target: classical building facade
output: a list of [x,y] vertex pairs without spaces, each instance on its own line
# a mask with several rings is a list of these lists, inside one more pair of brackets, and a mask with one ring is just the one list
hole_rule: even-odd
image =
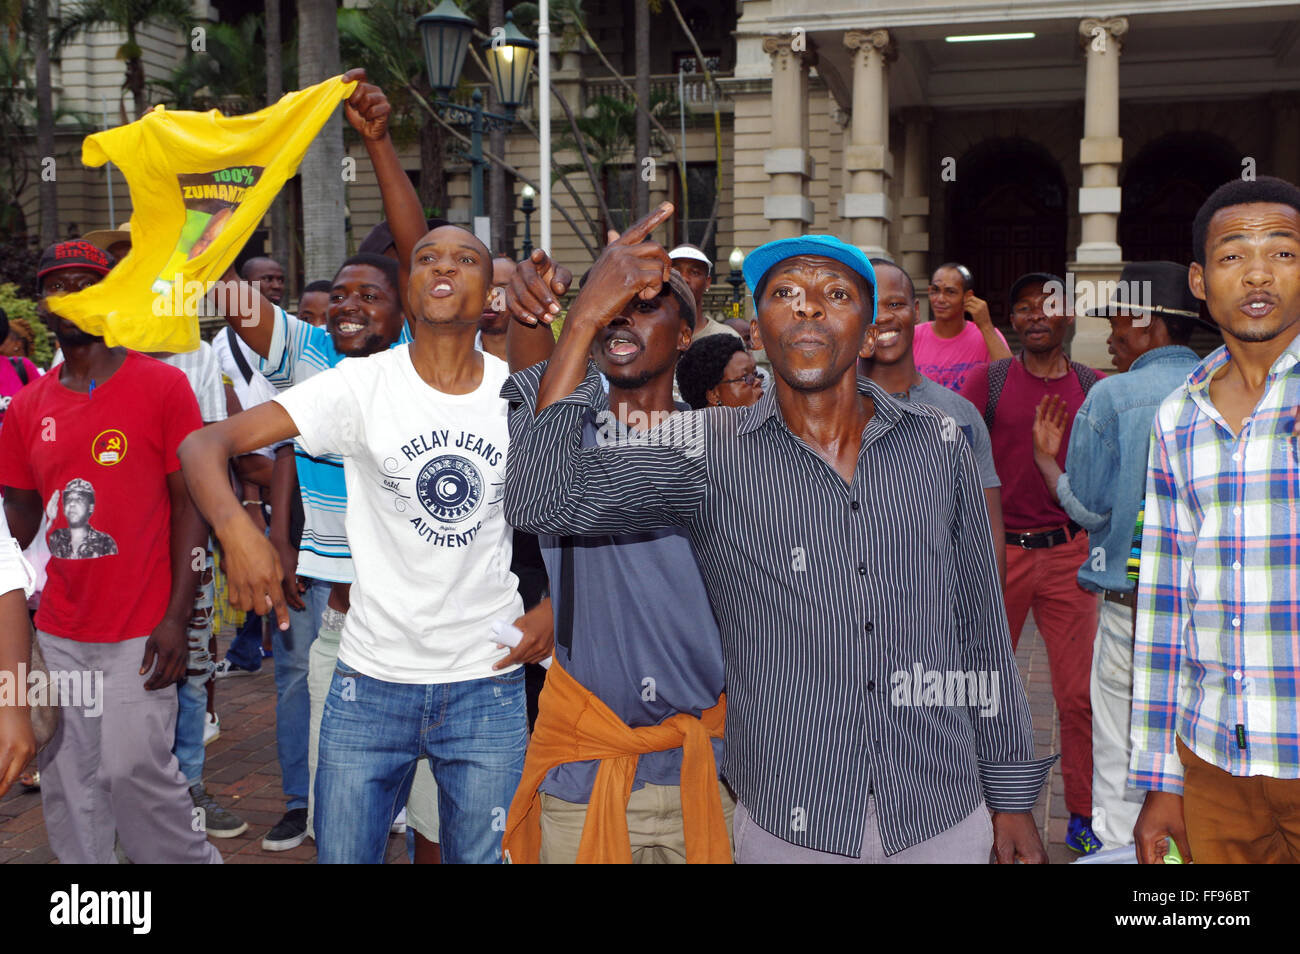
[[[668,141],[658,131],[649,157],[634,155],[630,144],[605,159],[598,179],[612,219],[607,222],[576,152],[566,147],[567,119],[558,99],[552,109],[557,162],[570,170],[553,192],[568,216],[554,215],[554,253],[579,271],[588,265],[603,226],[625,223],[631,177],[651,168],[650,198],[691,206],[656,236],[663,242],[700,239],[714,201],[719,213],[708,246],[719,266],[714,302],[726,301],[727,253],[802,232],[827,232],[901,263],[921,288],[935,265],[953,258],[968,264],[999,325],[1006,327],[1005,293],[1013,277],[1028,270],[1070,271],[1078,283],[1115,278],[1126,260],[1190,260],[1190,217],[1208,192],[1234,175],[1274,174],[1300,181],[1300,4],[1269,0],[813,0],[739,0],[734,7],[680,2],[719,81],[721,95],[711,96],[691,49],[665,9],[653,25],[652,95]],[[596,116],[607,99],[627,100],[628,92],[572,30],[553,38],[554,86],[577,116]],[[65,52],[59,81],[67,102],[95,114],[98,89],[118,87],[121,63],[112,59],[113,41],[98,36],[84,43],[84,65]],[[586,4],[587,26],[609,62],[631,80],[632,0]],[[59,216],[87,229],[109,224],[103,172],[71,169]],[[360,161],[347,198],[354,243],[383,213],[360,147],[352,148]],[[522,177],[539,180],[535,109],[526,109],[507,139],[506,158]],[[1074,356],[1105,366],[1105,323],[1080,317]],[[449,163],[450,219],[469,221],[469,175],[463,160]],[[525,219],[516,204],[511,234],[492,238],[499,250],[520,251]],[[161,70],[174,38],[150,48],[150,70]],[[119,175],[114,209],[121,220],[129,206]],[[218,0],[198,11],[212,19],[231,5]],[[517,198],[525,182],[511,175],[510,192]],[[405,152],[410,170],[419,167],[414,147]],[[34,222],[34,188],[23,209]]]

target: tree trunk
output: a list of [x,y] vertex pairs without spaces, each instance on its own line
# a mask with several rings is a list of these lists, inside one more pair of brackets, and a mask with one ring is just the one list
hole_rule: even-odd
[[[304,277],[308,282],[333,275],[348,253],[344,204],[342,119],[337,109],[314,140],[301,165]],[[298,83],[305,88],[341,73],[335,0],[298,0],[299,42]]]
[[[137,120],[144,116],[147,109],[147,102],[145,86],[145,73],[142,59],[140,54],[126,59],[126,81],[134,102],[135,114],[133,118]],[[127,33],[128,42],[133,50],[140,50],[134,28],[128,28]]]
[[636,113],[636,164],[634,168],[635,198],[632,219],[637,220],[646,215],[649,209],[649,185],[648,176],[653,170],[653,166],[645,161],[650,156],[650,122],[649,118],[650,92],[650,16],[648,0],[635,0],[635,84],[638,107]]
[[[275,104],[282,94],[282,40],[281,33],[282,13],[280,0],[265,0],[264,11],[264,39],[266,51],[266,105]],[[272,202],[270,210],[270,256],[276,259],[286,270],[285,298],[296,298],[300,292],[297,282],[297,276],[289,273],[289,228],[287,208],[287,198],[282,191]]]
[[447,207],[444,136],[441,128],[426,111],[422,111],[420,134],[420,169],[419,196],[426,217],[446,218]]
[[[488,170],[488,212],[490,217],[492,246],[490,250],[494,255],[499,252],[515,257],[512,240],[508,230],[511,219],[512,205],[507,189],[507,177],[504,169],[496,164],[490,164]],[[489,7],[489,30],[504,26],[504,0],[491,0]],[[506,133],[504,129],[492,129],[489,136],[489,148],[495,154],[504,156],[506,152]],[[490,112],[502,113],[493,85],[489,83],[488,103]]]
[[[43,165],[45,158],[54,156],[54,138],[49,47],[49,19],[47,2],[36,2],[34,6],[34,34],[37,111],[37,149]],[[40,213],[39,232],[41,246],[45,248],[58,240],[57,182],[48,180],[42,174],[38,188]],[[110,228],[117,223],[109,223]]]

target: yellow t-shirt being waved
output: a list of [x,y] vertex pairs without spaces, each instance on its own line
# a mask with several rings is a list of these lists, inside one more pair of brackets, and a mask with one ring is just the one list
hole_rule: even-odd
[[121,345],[140,351],[192,352],[199,344],[196,309],[209,283],[224,273],[258,225],[281,187],[296,171],[313,138],[356,84],[338,77],[286,95],[274,105],[249,115],[227,117],[215,110],[204,113],[169,111],[159,106],[136,122],[88,136],[83,145],[83,163],[94,168],[112,160],[123,172],[131,191],[133,248],[102,282],[71,295],[51,297],[48,308],[92,334],[103,336],[108,346]]

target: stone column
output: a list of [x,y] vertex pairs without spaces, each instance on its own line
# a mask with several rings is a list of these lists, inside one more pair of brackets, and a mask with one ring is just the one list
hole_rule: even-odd
[[[932,118],[931,109],[924,107],[910,107],[902,112],[904,127],[903,187],[901,204],[902,228],[899,245],[901,256],[900,264],[912,279],[918,290],[926,287],[929,280],[929,253],[930,247],[928,230],[929,216],[929,131]],[[919,300],[927,314],[918,316],[918,320],[928,320],[928,300],[921,296]]]
[[[1123,264],[1123,254],[1116,237],[1122,197],[1117,174],[1124,155],[1119,130],[1119,60],[1122,36],[1128,31],[1128,19],[1117,17],[1107,19],[1087,18],[1079,23],[1079,34],[1086,61],[1084,134],[1080,144],[1082,180],[1078,195],[1081,235],[1075,258],[1068,266],[1077,284],[1117,280]],[[1070,353],[1075,360],[1101,369],[1111,366],[1105,342],[1110,330],[1106,320],[1076,315],[1076,329]]]
[[768,36],[763,39],[763,49],[771,56],[772,72],[771,94],[772,148],[765,153],[764,170],[769,177],[769,193],[764,199],[764,215],[771,224],[770,239],[795,237],[808,231],[814,219],[813,202],[807,197],[807,184],[813,173],[813,162],[809,149],[808,106],[808,68],[815,59],[811,53],[792,49],[793,36]]
[[1082,229],[1077,258],[1080,262],[1117,263],[1123,260],[1117,240],[1117,221],[1121,206],[1121,194],[1118,182],[1118,169],[1122,159],[1122,141],[1119,136],[1119,75],[1120,37],[1127,31],[1128,19],[1119,17],[1102,20],[1090,18],[1081,21],[1079,31],[1086,58],[1086,79],[1084,137],[1081,141],[1082,186],[1078,195]]
[[845,167],[850,176],[850,190],[841,200],[841,215],[850,221],[851,241],[870,256],[886,256],[886,233],[891,214],[886,182],[892,173],[888,140],[889,128],[887,65],[897,55],[888,30],[850,30],[844,34],[844,43],[853,53],[853,96],[849,146],[845,149]]

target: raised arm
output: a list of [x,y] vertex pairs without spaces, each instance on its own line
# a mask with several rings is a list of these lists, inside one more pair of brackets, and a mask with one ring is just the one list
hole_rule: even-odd
[[404,301],[413,251],[418,241],[429,231],[417,191],[401,164],[388,130],[391,107],[385,95],[379,87],[366,81],[365,69],[357,68],[348,71],[343,77],[345,81],[357,81],[358,85],[345,104],[345,117],[362,138],[380,187],[385,217],[394,239],[398,258],[401,301]]
[[666,203],[606,247],[570,309],[550,363],[515,374],[502,392],[513,404],[505,502],[507,520],[514,526],[535,533],[632,532],[686,524],[697,511],[707,488],[706,417],[693,412],[675,414],[640,437],[608,441],[613,421],[598,419],[598,447],[581,447],[584,417],[602,403],[601,383],[588,355],[598,332],[624,310],[636,296],[653,297],[668,280],[671,265],[663,248],[640,240],[672,210]]
[[987,303],[968,290],[965,294],[964,307],[983,337],[985,346],[989,356],[989,362],[1012,356],[1010,350],[1005,340],[992,322]]

